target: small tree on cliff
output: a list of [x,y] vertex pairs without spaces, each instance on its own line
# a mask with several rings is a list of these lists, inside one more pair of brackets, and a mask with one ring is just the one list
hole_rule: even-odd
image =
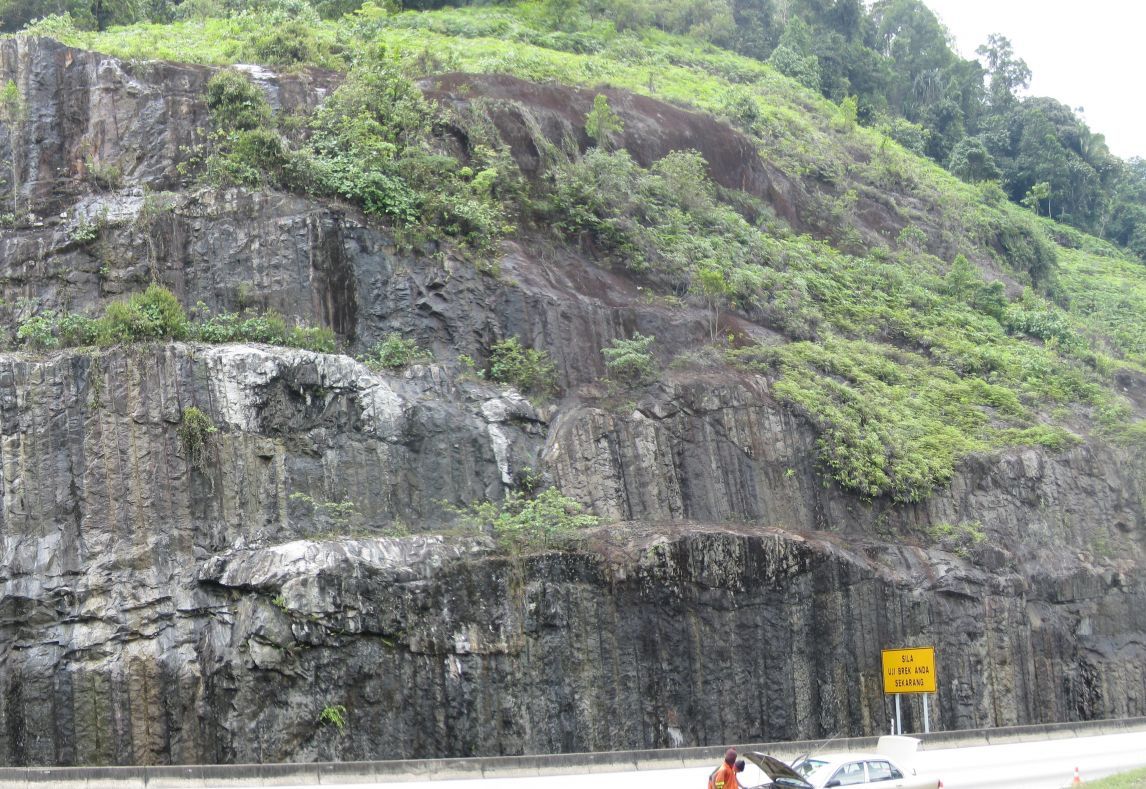
[[716,265],[710,264],[703,264],[696,270],[690,288],[691,292],[700,297],[708,309],[710,318],[709,328],[711,341],[715,343],[719,329],[719,319],[721,307],[728,301],[733,292],[732,284],[728,280],[724,271]]
[[26,116],[26,106],[22,95],[16,82],[9,80],[0,91],[0,121],[4,122],[9,128],[12,206],[14,217],[19,215],[19,181],[18,152],[20,145],[20,132]]
[[610,346],[602,349],[609,376],[626,386],[637,386],[645,384],[655,379],[658,371],[656,361],[650,349],[656,336],[644,336],[637,332],[629,339],[618,338],[613,340]]
[[594,100],[593,109],[586,115],[586,132],[599,148],[606,149],[610,147],[612,134],[622,132],[624,125],[622,121],[610,108],[606,97],[601,94],[597,94]]

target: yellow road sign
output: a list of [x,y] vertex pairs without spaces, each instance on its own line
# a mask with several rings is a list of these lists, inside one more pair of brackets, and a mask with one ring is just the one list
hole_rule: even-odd
[[935,647],[922,647],[920,648],[892,649],[882,650],[882,675],[885,694],[910,693],[936,693]]

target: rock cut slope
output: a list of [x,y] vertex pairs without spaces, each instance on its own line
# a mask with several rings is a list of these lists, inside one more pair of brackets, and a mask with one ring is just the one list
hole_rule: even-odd
[[[19,198],[32,212],[0,236],[0,296],[11,330],[37,310],[93,311],[154,281],[215,311],[254,305],[335,330],[345,348],[361,353],[393,330],[418,339],[437,359],[396,374],[377,373],[349,357],[267,345],[160,342],[0,355],[0,762],[11,765],[132,764],[399,758],[623,749],[878,733],[889,717],[878,674],[881,647],[934,643],[941,673],[932,726],[949,729],[1146,714],[1146,482],[1141,447],[1088,434],[1061,450],[1024,445],[967,454],[948,483],[916,502],[858,494],[835,481],[822,461],[823,425],[780,395],[780,371],[697,361],[668,367],[655,383],[618,393],[604,385],[603,346],[636,333],[656,336],[660,355],[710,345],[709,310],[646,274],[604,264],[591,247],[525,229],[500,243],[494,272],[451,245],[411,247],[350,203],[279,191],[193,186],[176,167],[209,119],[202,97],[210,68],[126,61],[24,37],[0,41],[0,82],[16,81],[30,110],[23,124],[0,124],[0,157],[18,173]],[[717,186],[749,195],[769,220],[841,245],[892,244],[910,224],[925,231],[922,246],[939,255],[965,248],[1017,293],[1023,278],[991,254],[1023,234],[957,227],[921,193],[880,194],[858,180],[831,184],[787,172],[742,131],[692,110],[611,89],[605,92],[625,126],[616,143],[646,168],[676,149],[699,150]],[[449,73],[420,83],[427,96],[460,112],[479,104],[525,178],[543,178],[547,146],[588,147],[584,121],[597,92],[490,75]],[[482,536],[455,533],[454,508],[506,496],[527,471],[543,476],[604,519],[576,549],[506,554]],[[539,403],[472,375],[457,358],[487,359],[494,341],[514,335],[551,354],[562,393]],[[337,74],[257,72],[255,80],[277,109],[310,111],[338,85]],[[768,310],[739,309],[717,317],[739,345],[799,340]],[[206,414],[217,431],[193,453],[178,431],[189,406]],[[823,200],[849,193],[855,234],[839,239]],[[1142,418],[1142,379],[1131,367],[1120,374],[1132,418]],[[97,188],[92,172],[115,162],[119,182]],[[99,243],[77,242],[77,228],[100,218]],[[445,129],[466,149],[465,128]],[[921,710],[906,704],[909,727]]]

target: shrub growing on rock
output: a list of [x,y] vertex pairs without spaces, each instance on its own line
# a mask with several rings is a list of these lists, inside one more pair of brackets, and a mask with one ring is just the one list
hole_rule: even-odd
[[17,339],[27,347],[32,349],[39,350],[53,349],[59,346],[59,340],[55,333],[55,313],[51,311],[44,311],[21,322],[17,330]]
[[216,73],[206,84],[206,103],[216,128],[229,131],[251,130],[262,127],[271,120],[271,109],[261,90],[249,81],[245,75],[233,69],[226,69]]
[[509,491],[501,502],[483,502],[472,504],[458,512],[464,524],[492,534],[502,548],[511,549],[557,547],[569,546],[580,530],[595,527],[600,521],[596,516],[584,513],[582,505],[554,488],[549,488],[532,497],[519,491]]
[[334,500],[318,499],[304,492],[297,491],[290,494],[289,501],[298,503],[304,513],[309,517],[312,527],[320,532],[325,531],[337,534],[345,531],[357,514],[357,509],[353,501],[347,500]]
[[97,343],[99,336],[99,321],[83,315],[64,312],[57,318],[55,328],[61,347],[72,347],[93,345]]
[[289,326],[285,318],[275,311],[257,312],[250,310],[243,313],[223,312],[211,316],[201,303],[196,309],[199,320],[191,322],[175,295],[160,285],[152,284],[145,292],[108,304],[102,317],[93,318],[78,314],[46,310],[22,322],[17,331],[17,339],[27,347],[41,350],[89,345],[103,346],[134,342],[188,339],[214,343],[239,342],[259,342],[325,353],[336,351],[336,338],[331,328],[302,325]]
[[419,361],[429,359],[429,353],[419,348],[414,340],[404,338],[396,332],[391,332],[382,341],[378,342],[362,360],[370,369],[401,370]]
[[183,409],[180,423],[176,429],[185,453],[189,465],[196,468],[202,468],[209,439],[211,435],[217,432],[213,423],[205,413],[195,406],[188,406]]
[[[272,113],[261,91],[236,70],[221,71],[209,81],[206,94],[214,129],[208,143],[181,167],[183,171],[195,170],[200,179],[213,185],[270,186],[351,200],[371,215],[391,221],[402,231],[403,244],[445,235],[457,238],[476,250],[486,252],[512,227],[505,203],[516,186],[511,158],[484,129],[462,120],[471,143],[462,168],[452,150],[443,147],[431,130],[444,116],[403,73],[397,59],[373,50],[364,54],[341,85],[312,114],[305,134],[282,133],[272,125]],[[253,42],[258,60],[282,63],[312,61],[310,30],[294,22]]]
[[153,282],[143,294],[135,294],[125,301],[112,302],[107,307],[98,329],[99,341],[104,344],[149,340],[182,340],[188,336],[189,325],[185,311],[175,295],[165,288]]
[[320,713],[317,719],[317,723],[321,725],[329,725],[333,726],[338,730],[339,734],[343,733],[347,724],[347,708],[343,705],[326,705]]
[[601,349],[605,359],[605,365],[611,379],[628,386],[637,386],[650,382],[656,377],[658,370],[656,361],[649,349],[655,339],[655,335],[646,337],[636,332],[631,339],[614,339],[609,347]]
[[522,347],[518,338],[512,337],[494,345],[491,351],[489,375],[492,380],[512,385],[526,393],[548,394],[554,392],[557,386],[557,376],[555,367],[546,351]]
[[[224,311],[204,318],[192,330],[193,338],[205,342],[219,343],[236,342],[254,342],[285,346],[325,353],[336,351],[336,340],[333,331],[328,328],[297,325],[288,327],[286,319],[274,309],[261,312],[247,310],[241,313]],[[202,304],[196,309],[201,315],[206,313],[206,307]]]
[[334,353],[337,345],[334,333],[331,329],[321,326],[305,326],[295,325],[289,330],[282,344],[290,347],[322,353]]
[[624,123],[610,108],[606,97],[602,93],[595,96],[592,110],[587,114],[585,128],[589,137],[601,148],[608,148],[611,143],[612,135],[623,131]]

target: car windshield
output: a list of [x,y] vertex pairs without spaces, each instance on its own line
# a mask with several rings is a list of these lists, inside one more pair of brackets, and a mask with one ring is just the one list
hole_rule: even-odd
[[824,760],[812,758],[804,758],[792,765],[793,769],[802,776],[807,777],[818,771],[823,767],[829,763]]

